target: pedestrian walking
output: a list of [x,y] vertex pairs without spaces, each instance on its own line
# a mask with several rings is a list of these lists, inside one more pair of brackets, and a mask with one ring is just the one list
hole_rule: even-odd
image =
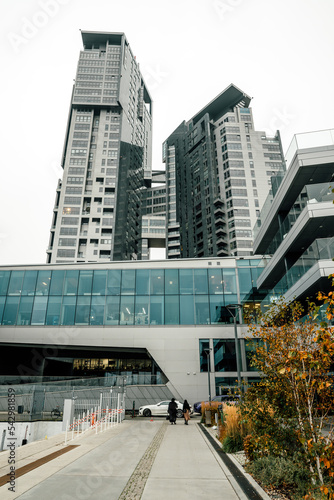
[[183,408],[183,414],[185,422],[185,425],[188,425],[188,421],[190,420],[190,406],[186,399],[185,401],[184,399]]
[[169,419],[171,424],[176,424],[177,409],[178,407],[176,401],[175,403],[175,398],[172,398],[170,404],[169,402],[168,409]]

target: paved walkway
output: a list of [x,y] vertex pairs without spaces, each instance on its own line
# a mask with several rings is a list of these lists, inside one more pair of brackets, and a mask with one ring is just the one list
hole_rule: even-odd
[[[151,420],[137,418],[123,421],[121,425],[97,434],[90,431],[69,443],[79,445],[58,457],[15,479],[15,492],[8,491],[8,483],[0,488],[0,500],[43,500],[47,498],[61,500],[89,500],[95,498],[101,500],[169,500],[172,496],[180,500],[192,500],[214,498],[222,500],[248,500],[227,468],[198,425],[199,418],[192,418],[187,427],[180,418],[175,426],[160,417]],[[64,447],[58,436],[49,440],[29,444],[16,450],[17,458],[16,469],[52,453]],[[1,452],[0,457],[0,476],[8,473],[8,452]]]

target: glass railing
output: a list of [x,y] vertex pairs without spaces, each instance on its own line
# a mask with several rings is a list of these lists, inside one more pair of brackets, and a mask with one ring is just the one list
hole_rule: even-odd
[[[289,146],[285,156],[286,167],[289,168],[295,154],[298,149],[303,149],[326,146],[334,145],[334,129],[328,129],[326,130],[318,131],[300,134],[296,134],[293,138]],[[265,220],[270,210],[274,196],[271,194],[269,194],[261,210],[260,218],[258,220],[253,229],[254,237],[255,239],[261,229],[261,223]],[[277,191],[278,185],[274,189],[274,195]],[[279,184],[280,184],[284,177],[281,177]],[[309,202],[311,202],[312,198],[310,195]],[[320,202],[325,200],[316,200]],[[312,189],[314,186],[310,186]]]
[[[333,185],[330,183],[319,183],[321,184],[306,185],[303,191],[295,201],[286,217],[281,223],[279,228],[269,245],[267,249],[264,253],[272,256],[275,253],[294,225],[303,211],[306,205],[314,203],[323,203],[334,200]],[[257,227],[258,231],[261,228]]]
[[279,291],[282,296],[285,293],[303,277],[308,270],[312,267],[320,260],[332,259],[334,252],[334,238],[317,239],[310,245],[291,268],[287,272],[279,282],[275,286],[275,292]]
[[299,134],[296,134],[293,138],[287,151],[285,156],[286,164],[287,168],[289,168],[295,154],[298,149],[305,149],[309,148],[325,146],[334,145],[334,129],[329,129],[325,130]]

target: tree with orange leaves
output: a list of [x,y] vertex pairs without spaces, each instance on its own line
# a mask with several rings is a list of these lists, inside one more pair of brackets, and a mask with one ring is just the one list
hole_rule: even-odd
[[[317,491],[321,491],[324,498],[334,499],[334,454],[333,443],[334,435],[333,426],[326,436],[323,429],[328,420],[328,415],[333,409],[333,388],[327,373],[333,360],[334,348],[333,326],[324,321],[319,324],[318,317],[319,307],[308,303],[309,311],[306,318],[301,304],[294,302],[286,305],[283,298],[275,303],[266,314],[261,317],[257,323],[248,326],[252,337],[247,340],[257,339],[251,362],[262,374],[261,381],[247,390],[244,396],[241,411],[245,421],[252,421],[254,432],[248,439],[248,445],[252,450],[254,458],[266,455],[287,456],[298,456],[308,468],[312,485]],[[334,296],[332,291],[327,294],[319,293],[318,297],[327,307],[327,320],[332,322],[334,307]],[[306,498],[313,498],[311,494]]]

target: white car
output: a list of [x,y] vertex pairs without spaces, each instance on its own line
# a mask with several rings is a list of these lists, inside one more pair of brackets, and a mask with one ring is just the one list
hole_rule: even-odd
[[[158,403],[153,405],[149,405],[141,406],[139,409],[139,416],[142,416],[149,417],[153,415],[158,416],[167,416],[168,412],[168,406],[170,402],[170,400],[166,401],[162,401]],[[183,406],[183,403],[178,402],[180,401],[174,401],[176,402],[178,407],[177,412],[177,417],[180,418],[183,416],[182,410]],[[191,411],[190,409],[190,413],[193,413],[192,407],[190,405]]]

